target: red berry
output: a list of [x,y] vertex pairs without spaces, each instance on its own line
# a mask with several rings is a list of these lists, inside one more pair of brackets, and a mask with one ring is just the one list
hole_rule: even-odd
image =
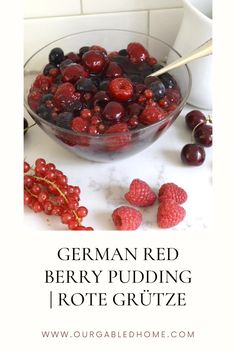
[[125,111],[125,110],[122,104],[118,102],[114,101],[110,101],[105,107],[102,113],[102,115],[105,119],[110,120],[119,120],[124,117]]
[[82,218],[86,217],[88,213],[88,209],[86,207],[82,206],[80,206],[77,210],[76,212],[78,216],[78,217]]
[[98,45],[93,45],[88,49],[91,50],[100,52],[104,54],[108,54],[107,53],[106,49]]
[[135,42],[131,42],[133,43],[129,43],[127,47],[127,51],[131,62],[134,63],[140,63],[144,61],[148,58],[149,58],[149,54],[148,52],[141,43]]
[[75,117],[72,121],[71,127],[73,131],[78,132],[87,132],[89,124],[88,120],[84,119],[80,117]]
[[41,191],[38,196],[38,200],[40,203],[44,203],[48,198],[49,197],[47,192],[43,191]]
[[46,163],[45,159],[41,158],[39,158],[35,160],[35,165],[37,166],[42,165],[46,165]]
[[45,214],[50,215],[53,209],[53,207],[54,207],[52,202],[47,200],[47,201],[43,203],[43,206]]
[[42,188],[41,185],[37,184],[39,183],[34,183],[31,188],[31,192],[36,195],[37,195],[41,192]]
[[43,75],[44,74],[39,74],[36,78],[33,84],[33,87],[36,88],[40,89],[40,91],[45,92],[47,92],[49,89],[52,83],[52,77]]
[[100,73],[104,69],[106,62],[106,60],[102,52],[97,50],[90,50],[83,54],[82,59],[83,64],[86,66],[91,73]]
[[158,197],[159,202],[161,202],[165,200],[166,199],[171,199],[175,201],[176,203],[180,204],[184,203],[187,199],[187,194],[185,191],[185,190],[173,183],[164,183],[159,190]]
[[157,223],[160,228],[169,228],[174,226],[181,222],[184,218],[186,214],[186,210],[173,200],[171,199],[164,199],[161,203],[158,208],[157,215]]
[[115,99],[121,102],[124,102],[129,100],[133,95],[133,87],[132,83],[129,79],[123,78],[115,78],[117,79],[113,79],[109,84],[108,89],[109,94]]
[[106,70],[106,74],[105,74],[107,78],[113,78],[111,79],[116,78],[122,76],[123,72],[122,68],[115,62],[110,62]]
[[42,93],[37,89],[32,89],[34,90],[30,90],[30,92],[28,96],[28,103],[30,108],[35,111],[37,110],[40,104],[42,96]]
[[188,165],[194,166],[198,166],[202,164],[205,160],[205,152],[204,148],[200,145],[196,144],[186,144],[183,148],[181,152],[181,158],[184,163]]
[[140,122],[146,125],[149,125],[157,122],[160,121],[165,118],[166,114],[167,114],[162,108],[158,107],[146,106],[140,116]]
[[113,211],[112,216],[113,221],[115,225],[118,230],[135,230],[141,225],[142,221],[142,216],[141,212],[132,207],[126,206],[121,206]]
[[67,224],[71,221],[75,219],[74,215],[73,214],[69,212],[64,212],[66,213],[62,213],[61,218],[61,220],[63,224]]
[[89,109],[85,109],[87,108],[83,109],[82,109],[80,113],[80,117],[84,119],[88,119],[92,117],[92,111]]
[[125,195],[125,199],[131,204],[135,206],[145,207],[153,205],[157,197],[150,187],[147,183],[139,179],[135,179],[131,182],[129,190]]
[[[131,137],[128,133],[129,131],[127,123],[118,123],[113,125],[106,130],[105,134],[108,135],[105,141],[105,144],[108,151],[117,151],[125,147],[130,143]],[[109,134],[113,134],[115,133],[117,135],[109,137]],[[123,133],[127,133],[127,134],[123,134]]]
[[28,193],[25,189],[24,192],[24,203],[25,205],[29,205],[32,199],[32,197],[29,192]]
[[85,77],[85,78],[89,76],[88,72],[86,71],[82,65],[78,64],[72,64],[70,65],[65,67],[62,71],[62,81],[67,82],[75,83],[77,80],[83,77]]
[[37,200],[33,202],[32,208],[35,213],[38,213],[43,211],[43,205]]
[[73,84],[69,83],[64,83],[62,84],[58,87],[56,92],[55,93],[55,97],[64,96],[72,96],[75,91],[75,88]]
[[185,117],[185,121],[187,126],[192,130],[199,124],[202,123],[206,123],[206,118],[205,116],[201,111],[197,110],[193,110],[189,112],[188,112]]
[[30,165],[26,162],[24,160],[24,173],[27,173],[30,169]]
[[79,224],[77,220],[71,220],[68,222],[68,226],[69,230],[77,230],[77,229],[79,226]]

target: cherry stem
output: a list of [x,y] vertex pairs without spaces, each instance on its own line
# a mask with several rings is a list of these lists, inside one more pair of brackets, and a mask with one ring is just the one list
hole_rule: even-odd
[[[67,204],[68,204],[68,200],[65,195],[57,185],[53,182],[44,177],[37,176],[35,175],[31,175],[34,179],[38,180],[43,181],[50,185],[54,188],[59,192],[60,196],[62,196]],[[77,213],[73,210],[72,209],[73,214],[74,214],[77,221],[78,221],[79,225],[81,225],[81,223],[82,219],[78,217]],[[31,166],[31,170],[35,171],[32,168]]]
[[206,119],[207,122],[211,124],[213,124],[212,118],[209,114]]
[[205,124],[205,122],[201,122],[197,124],[194,128],[191,135],[191,140],[194,144],[195,141],[194,136],[195,131],[200,125]]
[[24,129],[24,133],[28,131],[28,130],[36,125],[36,123],[33,123],[33,124]]

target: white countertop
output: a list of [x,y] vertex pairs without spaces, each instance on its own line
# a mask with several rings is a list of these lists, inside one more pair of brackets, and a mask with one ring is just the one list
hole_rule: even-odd
[[[84,220],[84,226],[91,226],[96,230],[115,230],[111,217],[113,210],[121,205],[128,205],[123,196],[128,189],[131,182],[135,177],[147,182],[157,192],[161,184],[168,182],[174,182],[186,190],[188,194],[188,199],[184,206],[186,210],[186,216],[183,222],[170,230],[177,231],[191,230],[192,231],[205,230],[210,227],[210,221],[212,206],[212,148],[206,148],[206,159],[202,166],[194,167],[184,166],[180,158],[180,151],[184,145],[191,142],[191,133],[185,125],[184,117],[186,113],[194,108],[190,106],[186,106],[174,124],[152,145],[142,152],[123,160],[107,163],[98,163],[85,160],[64,149],[50,138],[37,126],[29,130],[25,137],[25,159],[32,165],[37,157],[45,158],[46,162],[52,162],[67,175],[70,184],[79,186],[81,190],[81,205],[88,207],[89,213]],[[66,226],[61,223],[58,217],[48,216],[43,213],[37,214],[25,206],[25,227],[30,230],[67,230]],[[139,209],[143,212],[143,223],[139,230],[151,231],[160,230],[157,225],[156,218],[158,203],[156,202],[153,206]],[[26,116],[30,124],[32,120]]]

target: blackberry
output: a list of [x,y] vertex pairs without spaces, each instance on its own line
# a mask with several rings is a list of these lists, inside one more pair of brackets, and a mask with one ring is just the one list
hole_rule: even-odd
[[59,113],[56,120],[56,125],[63,128],[67,129],[71,129],[71,122],[73,118],[73,113],[69,112],[61,112],[63,113]]

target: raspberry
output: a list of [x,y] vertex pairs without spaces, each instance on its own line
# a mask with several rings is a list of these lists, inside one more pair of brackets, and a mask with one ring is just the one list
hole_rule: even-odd
[[42,96],[42,94],[39,90],[34,88],[35,89],[31,89],[29,94],[28,97],[28,103],[31,109],[33,110],[37,110],[40,104]]
[[129,79],[123,78],[114,78],[110,83],[108,87],[108,91],[111,96],[115,99],[121,102],[124,102],[129,100],[133,95],[133,87],[132,83]]
[[73,64],[70,65],[61,70],[62,72],[62,81],[65,82],[69,82],[74,83],[79,79],[83,77],[84,78],[88,77],[89,75],[82,65],[73,63]]
[[157,215],[157,223],[160,228],[169,228],[174,226],[181,222],[184,218],[186,214],[186,210],[173,200],[171,199],[164,199],[161,203],[158,208]]
[[157,122],[163,120],[167,113],[159,107],[146,106],[140,116],[140,122],[146,125],[149,125]]
[[140,63],[144,61],[148,58],[149,58],[149,54],[147,50],[144,48],[142,44],[135,42],[129,43],[127,50],[129,56],[132,63]]
[[158,194],[158,199],[160,203],[166,199],[171,199],[175,201],[176,203],[180,204],[184,203],[187,199],[187,194],[185,191],[185,190],[173,183],[166,183],[161,186],[161,187]]
[[84,119],[78,116],[79,117],[76,117],[72,120],[71,127],[73,131],[78,132],[87,132],[89,124],[89,123],[87,119]]
[[33,87],[39,89],[43,92],[48,92],[49,89],[52,83],[52,77],[46,76],[42,74],[39,74],[36,78],[33,84]]
[[125,199],[131,204],[136,206],[145,207],[153,205],[156,199],[156,195],[152,190],[147,183],[139,179],[135,179],[131,182],[129,192],[128,191],[125,195]]
[[126,206],[121,206],[114,210],[112,214],[112,218],[115,225],[118,230],[135,230],[141,225],[142,221],[142,215],[139,211],[132,207]]

